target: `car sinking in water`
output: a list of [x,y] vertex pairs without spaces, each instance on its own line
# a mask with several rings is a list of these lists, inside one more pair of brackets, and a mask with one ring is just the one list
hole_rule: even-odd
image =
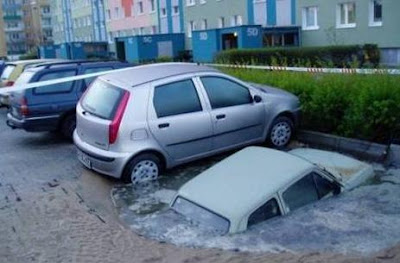
[[272,218],[286,214],[310,203],[339,194],[343,191],[353,189],[374,176],[373,166],[347,156],[333,152],[312,149],[300,148],[286,152],[260,147],[248,147],[232,155],[208,169],[182,186],[177,193],[170,205],[172,209],[189,220],[210,228],[222,234],[242,232],[251,226]]

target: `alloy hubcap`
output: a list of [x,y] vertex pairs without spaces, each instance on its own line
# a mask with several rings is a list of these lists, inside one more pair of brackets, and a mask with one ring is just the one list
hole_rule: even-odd
[[291,136],[291,129],[290,125],[286,122],[278,122],[273,128],[271,134],[271,139],[272,143],[276,146],[282,146],[286,145],[289,141]]
[[148,181],[155,180],[158,178],[158,173],[159,173],[157,164],[153,161],[149,160],[144,160],[137,163],[133,169],[131,176],[131,183],[136,184]]

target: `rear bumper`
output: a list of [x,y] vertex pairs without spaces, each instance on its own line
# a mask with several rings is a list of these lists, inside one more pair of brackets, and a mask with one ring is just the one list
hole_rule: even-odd
[[15,117],[10,113],[8,113],[7,116],[7,125],[12,128],[15,129],[23,129],[29,132],[52,131],[56,130],[57,129],[60,116],[58,115],[45,116],[41,117],[36,117],[19,119]]
[[[116,178],[120,178],[122,174],[124,167],[131,157],[131,153],[124,153],[108,151],[100,149],[89,144],[81,140],[79,136],[75,130],[73,137],[74,143],[76,145],[78,153],[78,158],[81,163],[88,168],[100,173]],[[84,161],[82,156],[90,162]]]

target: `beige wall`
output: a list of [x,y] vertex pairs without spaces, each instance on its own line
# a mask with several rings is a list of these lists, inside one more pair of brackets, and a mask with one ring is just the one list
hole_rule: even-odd
[[7,55],[6,44],[5,38],[4,25],[3,16],[2,7],[0,3],[0,57],[6,56]]

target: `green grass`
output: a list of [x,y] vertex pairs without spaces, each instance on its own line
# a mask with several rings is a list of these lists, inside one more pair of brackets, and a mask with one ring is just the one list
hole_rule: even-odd
[[272,71],[244,69],[230,69],[224,68],[222,71],[245,81],[259,83],[277,87],[291,92],[298,96],[302,104],[303,114],[301,128],[330,133],[342,136],[357,138],[383,143],[389,143],[393,138],[400,139],[400,76],[396,76],[384,74],[374,75],[317,74],[282,71]]

